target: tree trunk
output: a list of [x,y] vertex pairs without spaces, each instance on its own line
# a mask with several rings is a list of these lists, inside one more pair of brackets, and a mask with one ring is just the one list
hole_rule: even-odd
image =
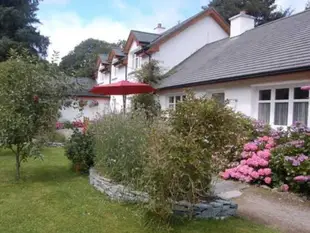
[[20,152],[19,147],[17,147],[16,156],[16,180],[19,180],[20,178]]

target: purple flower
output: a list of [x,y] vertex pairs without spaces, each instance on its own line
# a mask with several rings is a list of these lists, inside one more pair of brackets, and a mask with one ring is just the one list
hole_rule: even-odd
[[310,176],[298,176],[294,178],[294,181],[299,182],[306,182],[310,181]]

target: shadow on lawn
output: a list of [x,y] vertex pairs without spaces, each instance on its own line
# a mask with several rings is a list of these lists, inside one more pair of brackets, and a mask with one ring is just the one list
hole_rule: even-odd
[[31,168],[31,172],[27,172],[25,175],[25,179],[24,180],[28,182],[42,182],[46,183],[47,182],[56,183],[69,181],[79,176],[79,175],[75,173],[70,170],[70,167],[59,166],[47,167],[42,166],[42,167]]

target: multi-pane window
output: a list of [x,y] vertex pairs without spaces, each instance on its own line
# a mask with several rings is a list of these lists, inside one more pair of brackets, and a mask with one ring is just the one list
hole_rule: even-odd
[[170,96],[169,99],[168,107],[171,109],[175,109],[177,103],[180,102],[184,101],[186,98],[186,96],[184,95],[179,95],[175,96]]
[[225,93],[213,93],[212,96],[212,98],[216,100],[220,103],[224,104],[225,102]]
[[259,91],[258,112],[258,120],[270,124],[278,126],[282,126],[291,125],[294,121],[299,121],[305,124],[308,124],[309,98],[309,91],[304,91],[299,87],[294,88],[280,88],[261,90]]

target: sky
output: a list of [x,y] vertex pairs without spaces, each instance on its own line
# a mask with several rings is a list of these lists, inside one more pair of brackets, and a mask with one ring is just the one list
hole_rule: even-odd
[[[54,51],[59,52],[61,58],[74,49],[74,47],[84,40],[91,38],[103,40],[110,42],[116,42],[120,39],[127,39],[131,29],[152,32],[158,23],[162,23],[164,27],[169,28],[191,16],[197,13],[201,10],[201,6],[207,5],[210,0],[44,0],[40,5],[38,13],[38,17],[42,24],[37,27],[42,34],[49,37],[51,44],[48,50],[49,59]],[[294,13],[304,10],[307,0],[276,0],[279,8],[285,8],[290,7],[294,9]]]

